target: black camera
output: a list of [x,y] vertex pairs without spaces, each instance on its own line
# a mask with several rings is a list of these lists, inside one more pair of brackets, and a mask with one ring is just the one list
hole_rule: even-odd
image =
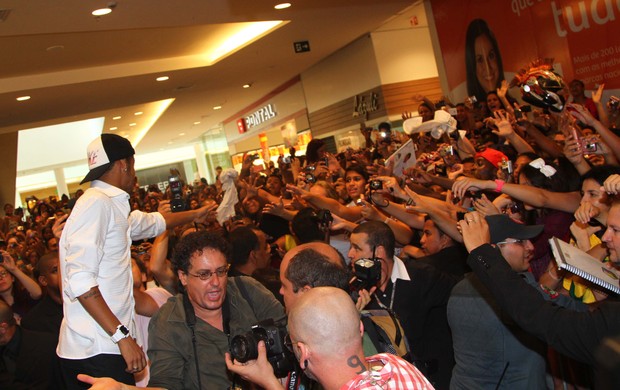
[[354,300],[357,300],[358,291],[364,289],[369,290],[380,282],[381,278],[381,260],[375,257],[375,248],[373,248],[373,253],[371,258],[363,258],[359,259],[354,262],[354,277],[349,284],[349,288]]
[[175,175],[169,177],[169,186],[171,193],[171,197],[170,204],[172,212],[177,212],[184,211],[186,207],[185,206],[185,202],[183,197],[182,184],[180,180],[179,176]]
[[257,154],[253,154],[249,156],[249,160],[252,161],[259,159],[261,157]]
[[266,347],[268,360],[271,364],[274,370],[275,377],[284,377],[289,372],[293,371],[295,363],[295,357],[285,344],[285,340],[287,335],[287,330],[285,326],[277,326],[272,318],[261,322],[253,326],[249,332],[234,336],[230,341],[229,347],[232,358],[242,363],[258,358],[258,343],[260,340],[264,341]]
[[375,180],[370,180],[369,184],[369,188],[372,190],[379,190],[383,188],[383,183],[381,180],[373,179]]
[[330,223],[333,222],[333,217],[330,211],[326,209],[322,209],[318,211],[317,210],[316,216],[318,221],[321,228],[328,228]]

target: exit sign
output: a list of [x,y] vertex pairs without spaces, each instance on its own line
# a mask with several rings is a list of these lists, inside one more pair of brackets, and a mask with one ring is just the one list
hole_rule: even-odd
[[300,41],[298,42],[294,42],[294,47],[295,53],[299,53],[308,52],[310,51],[310,46],[308,41]]

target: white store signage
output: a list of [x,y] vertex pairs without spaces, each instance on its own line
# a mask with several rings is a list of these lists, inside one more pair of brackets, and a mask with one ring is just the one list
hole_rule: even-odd
[[269,104],[257,110],[251,114],[245,117],[245,122],[248,130],[253,127],[257,126],[277,116],[277,114],[272,104]]

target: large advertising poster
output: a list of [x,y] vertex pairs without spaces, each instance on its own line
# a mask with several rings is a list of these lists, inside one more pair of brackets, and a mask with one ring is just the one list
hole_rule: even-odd
[[515,73],[536,58],[553,58],[556,71],[562,75],[567,83],[575,78],[585,82],[586,89],[592,90],[604,82],[607,94],[620,88],[620,1],[611,0],[433,0],[431,4],[452,100],[457,102],[475,94],[479,101],[489,90],[497,88],[505,78],[509,83]]

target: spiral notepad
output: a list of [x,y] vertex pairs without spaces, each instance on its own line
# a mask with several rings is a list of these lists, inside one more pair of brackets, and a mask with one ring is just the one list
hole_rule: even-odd
[[555,237],[548,239],[556,261],[559,267],[579,276],[589,281],[615,293],[620,295],[620,274],[617,270],[607,268],[602,262],[582,251],[578,248]]

